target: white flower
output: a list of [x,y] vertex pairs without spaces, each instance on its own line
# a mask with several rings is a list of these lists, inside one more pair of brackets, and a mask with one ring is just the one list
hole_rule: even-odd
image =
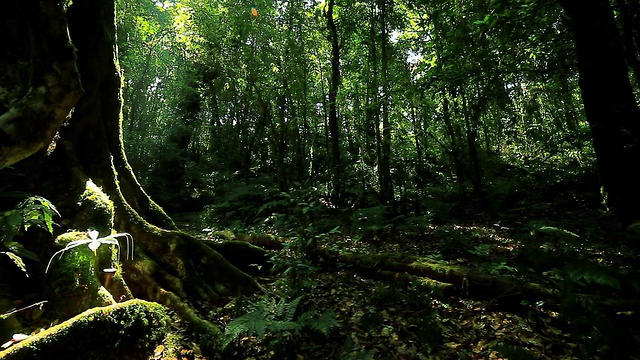
[[95,240],[98,239],[99,233],[97,230],[90,230],[89,229],[88,234],[91,240]]
[[98,248],[100,247],[101,243],[101,242],[97,240],[92,240],[88,245],[89,248],[95,253]]

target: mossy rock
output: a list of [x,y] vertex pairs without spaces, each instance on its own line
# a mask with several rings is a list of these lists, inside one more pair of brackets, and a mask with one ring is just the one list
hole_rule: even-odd
[[0,358],[4,360],[39,359],[90,359],[94,360],[149,359],[155,347],[163,342],[169,330],[170,320],[164,307],[156,303],[139,300],[131,300],[123,303],[90,309],[58,325],[52,327],[28,338],[4,351],[0,351]]

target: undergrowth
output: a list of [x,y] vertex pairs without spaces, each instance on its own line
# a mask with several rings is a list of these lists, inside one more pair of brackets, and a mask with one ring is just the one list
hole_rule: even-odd
[[295,358],[295,344],[303,340],[309,341],[315,339],[320,340],[327,339],[336,324],[335,314],[330,311],[319,312],[315,310],[309,310],[305,311],[301,309],[302,296],[289,300],[269,295],[266,295],[257,300],[240,304],[240,311],[245,312],[228,323],[225,332],[222,347],[227,350],[234,340],[238,346],[241,336],[250,337],[256,336],[258,340],[274,358],[282,359]]
[[[274,256],[274,276],[278,277],[271,285],[271,294],[242,304],[241,309],[227,325],[225,344],[234,355],[242,354],[242,347],[257,342],[266,349],[265,358],[286,358],[297,354],[317,354],[318,339],[331,343],[333,358],[350,359],[372,359],[395,358],[401,353],[413,358],[429,357],[433,354],[446,354],[452,358],[483,358],[501,356],[512,358],[628,358],[638,348],[636,314],[598,305],[598,301],[623,297],[638,300],[640,285],[636,254],[622,252],[628,242],[615,242],[629,235],[610,231],[616,225],[608,225],[608,218],[593,208],[592,195],[581,195],[582,187],[571,188],[570,182],[554,177],[527,188],[522,186],[527,179],[498,191],[490,190],[488,199],[496,212],[486,213],[481,202],[466,201],[470,198],[461,193],[440,194],[436,187],[410,210],[401,213],[370,198],[366,201],[346,200],[341,207],[334,205],[320,188],[310,188],[282,192],[266,185],[250,184],[230,190],[220,205],[207,207],[201,218],[202,223],[236,231],[272,233],[287,239],[285,249]],[[457,309],[455,299],[433,299],[425,288],[375,280],[359,289],[365,281],[347,266],[330,267],[311,251],[318,246],[336,251],[408,253],[463,266],[492,275],[510,277],[520,282],[533,282],[558,290],[562,295],[558,302],[526,301],[514,306],[528,309],[527,314],[490,313],[485,307],[507,303],[509,299],[492,299],[473,302],[473,306]],[[399,341],[395,348],[378,343],[401,336],[429,346],[399,349],[408,343]],[[530,338],[513,337],[506,331],[526,332]],[[336,278],[335,287],[326,287],[323,277]],[[313,308],[333,310],[320,313]]]

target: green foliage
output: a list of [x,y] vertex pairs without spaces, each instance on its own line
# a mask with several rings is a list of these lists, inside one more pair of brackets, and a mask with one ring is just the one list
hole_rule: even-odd
[[595,247],[599,244],[587,244],[583,238],[576,233],[554,226],[546,225],[542,223],[535,223],[530,235],[523,237],[524,246],[520,250],[520,260],[521,270],[529,270],[547,281],[552,281],[567,291],[578,289],[587,289],[591,292],[602,292],[602,294],[609,294],[621,291],[623,282],[629,284],[627,270],[613,267],[591,260],[579,253],[586,246]]
[[[483,192],[497,209],[517,204],[535,174],[546,167],[560,173],[567,168],[590,169],[594,159],[588,127],[581,108],[571,37],[558,6],[533,6],[526,0],[508,6],[501,2],[403,2],[372,12],[365,2],[336,3],[335,14],[340,51],[341,79],[336,104],[343,129],[339,138],[343,192],[337,204],[368,213],[354,218],[353,224],[374,236],[387,225],[376,216],[389,220],[382,207],[392,216],[428,213],[438,222],[450,222],[453,208],[425,187]],[[260,4],[260,17],[253,18],[231,1],[186,0],[164,3],[138,0],[117,2],[120,60],[125,72],[124,138],[129,157],[143,184],[163,205],[174,206],[209,193],[226,200],[210,211],[230,222],[258,222],[263,215],[279,226],[286,226],[297,203],[315,204],[298,196],[286,197],[296,190],[322,188],[319,199],[332,192],[331,138],[326,128],[328,103],[326,98],[331,54],[322,4],[301,1]],[[385,176],[389,176],[395,199],[380,200]],[[262,199],[226,197],[236,185],[238,194],[249,191]]]
[[444,256],[448,257],[452,257],[457,256],[461,254],[465,254],[470,245],[469,244],[469,239],[463,234],[450,228],[441,226],[436,229],[435,237],[438,241],[438,248]]
[[552,226],[542,225],[536,225],[531,234],[540,238],[544,238],[546,243],[553,243],[557,244],[562,247],[568,247],[576,244],[580,240],[580,236],[570,231]]
[[22,258],[38,261],[38,256],[18,242],[14,241],[14,237],[22,235],[32,227],[44,230],[52,234],[54,223],[54,216],[60,216],[54,205],[46,199],[38,196],[31,196],[23,200],[14,208],[0,213],[0,249],[5,249],[5,251],[0,251],[1,254],[9,257],[12,261],[24,274],[28,276],[26,266]]
[[54,205],[48,200],[39,196],[30,196],[18,204],[16,208],[11,210],[6,211],[0,214],[0,228],[2,231],[2,241],[12,240],[14,236],[22,234],[32,226],[40,228],[52,233],[54,224],[53,217],[59,214]]
[[334,232],[342,222],[340,218],[335,216],[336,212],[332,206],[325,198],[320,189],[313,187],[304,187],[287,191],[281,191],[272,185],[255,182],[244,184],[229,180],[228,184],[216,188],[216,198],[220,199],[219,203],[207,206],[200,216],[199,222],[206,227],[217,227],[239,229],[253,228],[263,232],[276,231],[281,234],[290,236],[296,240],[296,247],[300,247],[303,240],[308,241],[315,237]]
[[328,337],[331,331],[336,325],[335,315],[330,312],[319,313],[315,311],[308,311],[300,313],[299,308],[302,296],[289,301],[283,298],[279,299],[269,296],[265,296],[257,302],[247,306],[248,312],[231,321],[227,326],[222,344],[223,348],[227,347],[242,335],[250,336],[256,336],[267,344],[268,348],[283,356],[291,345],[308,331]]
[[606,292],[615,291],[620,291],[622,287],[622,283],[628,276],[624,272],[605,265],[585,261],[581,262],[576,261],[570,263],[563,269],[565,280],[569,281],[578,286],[584,288],[591,288],[592,290],[601,289]]
[[281,274],[282,278],[277,281],[276,284],[280,292],[292,296],[297,296],[313,285],[313,281],[309,276],[320,269],[313,265],[309,259],[304,258],[303,254],[299,253],[294,255],[283,254],[273,257],[274,266],[272,271],[277,274]]
[[216,204],[207,206],[201,217],[201,222],[206,223],[217,223],[223,226],[244,228],[243,227],[259,224],[261,219],[264,221],[274,213],[281,212],[286,213],[289,202],[286,196],[275,188],[266,186],[261,184],[249,184],[229,183],[225,188],[217,190],[222,199]]
[[627,229],[629,230],[636,229],[640,229],[640,220],[639,222],[631,223],[633,224],[629,225]]
[[382,232],[391,228],[391,224],[389,220],[390,213],[388,207],[384,205],[378,205],[376,206],[360,209],[356,209],[351,217],[351,227],[353,232],[360,235],[365,240],[370,240],[374,239]]

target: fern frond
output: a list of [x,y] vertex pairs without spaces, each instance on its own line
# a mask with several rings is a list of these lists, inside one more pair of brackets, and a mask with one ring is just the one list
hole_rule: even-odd
[[300,296],[288,303],[285,302],[287,301],[282,300],[281,310],[282,314],[282,320],[285,321],[289,322],[293,321],[299,304],[302,299],[302,296]]
[[288,343],[304,329],[310,329],[328,336],[332,328],[336,326],[335,314],[328,312],[320,314],[315,311],[306,312],[296,318],[298,307],[303,297],[299,296],[291,301],[284,299],[277,300],[273,297],[265,296],[259,301],[248,306],[249,312],[231,321],[226,328],[222,344],[223,348],[227,347],[232,341],[244,334],[248,336],[257,335],[259,339],[264,339],[266,334],[273,335],[268,338],[270,343]]
[[223,341],[223,348],[229,345],[233,340],[238,338],[241,334],[245,333],[249,336],[256,335],[260,338],[264,337],[268,326],[270,325],[270,322],[266,320],[263,312],[257,311],[252,311],[233,320],[228,324],[225,330],[225,335]]
[[329,336],[332,330],[337,324],[336,315],[331,311],[326,311],[321,314],[315,311],[310,311],[302,314],[298,320],[302,325],[302,326],[317,332],[327,337]]

